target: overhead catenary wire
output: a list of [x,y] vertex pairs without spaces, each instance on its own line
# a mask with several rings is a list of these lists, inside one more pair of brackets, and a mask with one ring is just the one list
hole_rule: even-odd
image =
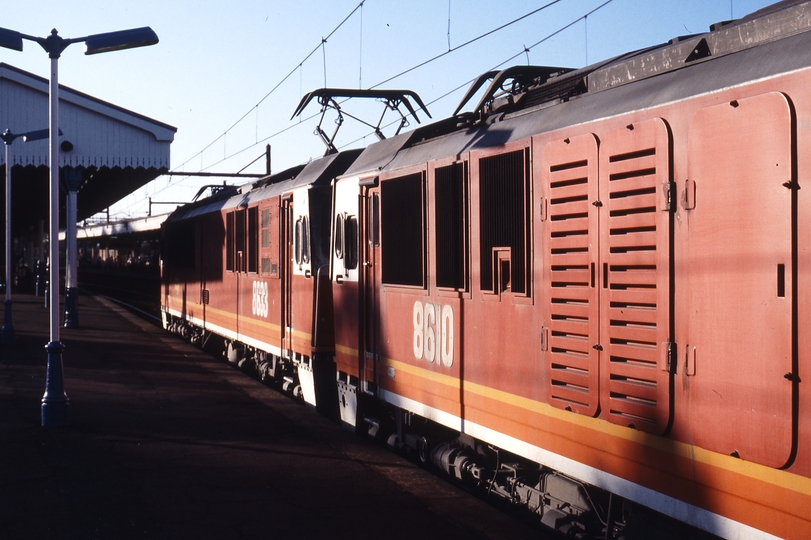
[[[489,71],[496,70],[518,58],[522,54],[528,54],[530,50],[540,45],[581,21],[614,1],[612,0],[606,0],[605,2],[581,16],[575,19],[566,25],[556,30],[528,47],[524,46],[522,51],[494,66]],[[434,99],[427,102],[426,105],[431,105],[449,96],[463,88],[468,87],[476,80],[471,79],[464,82]],[[368,134],[362,137],[349,142],[344,147],[354,144],[369,135]],[[383,127],[390,127],[399,121],[394,121]]]
[[[514,60],[522,54],[527,53],[534,48],[540,45],[581,21],[612,2],[614,0],[606,0],[605,2],[590,11],[551,33],[528,47],[525,46],[519,53],[508,58],[497,65],[492,67],[489,71],[497,69]],[[471,79],[462,83],[451,90],[436,98],[428,102],[427,105],[433,104],[449,96],[463,88],[467,87],[476,79]],[[258,145],[281,135],[297,126],[292,124],[258,141]],[[221,161],[211,164],[209,168],[217,165],[228,159],[232,159],[253,147],[249,146],[230,155]],[[347,143],[344,147],[354,144],[373,133],[369,133]],[[412,67],[383,82],[388,82],[413,70]],[[307,121],[315,118],[319,116],[321,112],[310,115],[302,120]],[[390,127],[400,121],[396,120],[383,127]],[[476,37],[465,44],[470,44],[476,41]],[[488,31],[486,35],[492,34],[494,31]],[[426,64],[423,61],[418,67]],[[512,21],[516,22],[522,18]],[[454,49],[457,50],[464,45]],[[503,26],[498,28],[503,28],[507,25]],[[384,83],[378,83],[377,86]]]
[[552,1],[513,20],[463,43],[433,57],[389,78],[370,87],[371,90],[391,81],[439,59],[451,53],[459,50],[480,40],[504,29],[558,3],[563,0],[552,0]]
[[[410,68],[405,71],[369,87],[373,89],[382,85],[451,53],[461,49],[527,18],[562,1],[563,0],[552,0],[552,1],[496,28],[482,34],[462,44]],[[366,0],[363,0],[315,47],[304,58],[254,106],[259,106],[298,70],[311,57],[358,11],[361,10]],[[228,128],[223,134],[201,150],[198,154],[202,153],[215,144],[227,133],[239,125],[250,113],[249,110]],[[197,154],[179,166],[181,168],[197,156]],[[326,87],[326,59],[324,59],[324,74]]]
[[[247,112],[235,122],[219,137],[177,168],[177,171],[199,155],[201,159],[201,170],[209,169],[238,156],[260,144],[264,143],[289,131],[301,123],[316,117],[321,113],[317,113],[305,118],[299,117],[299,122],[281,129],[265,137],[260,139],[258,135],[258,125],[255,143],[229,154],[225,151],[222,159],[203,167],[202,160],[203,153],[220,140],[225,138],[228,132],[236,127],[255,109],[258,117],[258,107],[265,101],[286,81],[298,70],[300,75],[300,88],[302,65],[309,59],[358,11],[362,12],[363,6],[366,0],[363,0],[301,61],[258,102]],[[455,47],[450,47],[450,34],[448,34],[449,44],[449,50],[417,64],[370,87],[374,89],[427,65],[449,54],[457,51],[509,27],[560,2],[562,0],[553,0],[546,4],[469,40]],[[529,51],[581,21],[612,2],[614,0],[606,0],[605,2],[564,26],[560,28],[528,47],[524,46],[520,52],[505,60],[493,69],[512,61],[522,54],[528,55]],[[429,101],[429,105],[441,100],[463,88],[471,84],[474,80],[469,80],[433,100]],[[154,194],[160,193],[170,188],[174,185],[170,182]],[[370,134],[366,134],[348,143],[350,145],[366,138]],[[326,60],[324,52],[324,74],[326,87]],[[449,3],[449,28],[450,33],[450,0]],[[396,121],[384,127],[393,125]]]
[[[584,15],[576,19],[543,38],[529,47],[530,50],[538,46],[566,30],[609,4],[613,2],[613,0],[606,0],[606,1],[588,12]],[[498,65],[494,69],[514,60],[519,56],[525,52],[521,51]]]
[[[322,47],[324,43],[328,40],[362,7],[366,0],[362,0],[326,37],[322,38],[322,41],[315,47],[281,80],[263,97],[258,101],[254,107],[258,107],[266,100],[285,82],[311,57]],[[180,165],[177,169],[182,169],[185,165],[198,156],[203,154],[206,150],[218,142],[227,132],[232,130],[236,127],[253,111],[253,107],[228,128],[225,132],[210,143],[199,152]]]

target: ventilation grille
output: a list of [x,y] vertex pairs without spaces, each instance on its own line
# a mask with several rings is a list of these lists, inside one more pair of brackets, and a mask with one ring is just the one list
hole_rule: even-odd
[[608,339],[603,338],[608,365],[608,401],[609,413],[616,422],[633,425],[639,429],[656,430],[661,420],[660,399],[667,395],[666,390],[660,390],[659,349],[658,326],[659,322],[657,282],[658,278],[657,229],[657,162],[656,147],[630,153],[611,156],[608,161],[607,234],[602,237],[608,241],[607,256],[604,263],[603,287],[608,289],[607,309]]
[[436,203],[435,207],[436,235],[436,283],[438,287],[464,288],[466,284],[465,264],[467,252],[465,243],[467,226],[465,179],[465,168],[463,163],[456,163],[435,169],[435,181]]
[[524,150],[522,150],[480,159],[479,184],[481,265],[480,269],[482,290],[496,291],[493,273],[493,248],[504,247],[510,248],[511,264],[511,286],[514,293],[526,293],[526,230],[525,213],[527,202],[527,155]]
[[[586,415],[596,414],[598,407],[598,355],[592,347],[596,342],[596,313],[597,305],[594,284],[595,276],[590,254],[590,213],[597,212],[590,199],[590,168],[596,170],[596,141],[590,136],[581,141],[550,143],[544,153],[556,163],[545,170],[546,218],[546,261],[548,277],[546,283],[548,333],[547,362],[549,376],[551,404]],[[592,177],[591,185],[598,181]]]

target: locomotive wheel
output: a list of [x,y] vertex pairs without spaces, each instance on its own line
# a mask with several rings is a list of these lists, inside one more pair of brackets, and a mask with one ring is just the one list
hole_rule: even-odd
[[418,442],[418,456],[419,460],[422,465],[426,465],[429,460],[428,443],[426,437],[421,437]]

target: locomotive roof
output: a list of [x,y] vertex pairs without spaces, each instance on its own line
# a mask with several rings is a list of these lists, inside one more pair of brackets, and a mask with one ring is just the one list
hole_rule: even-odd
[[381,170],[389,164],[395,154],[407,145],[414,135],[415,131],[410,131],[372,144],[365,148],[355,162],[345,172],[346,176]]
[[328,187],[334,177],[342,173],[358,156],[362,152],[360,148],[326,156],[315,160],[305,165],[296,174],[283,178],[278,179],[274,176],[256,182],[243,188],[243,198],[235,197],[228,202],[234,206],[241,205],[269,197],[285,194],[295,189],[306,186],[313,187]]
[[488,105],[491,109],[467,113],[422,127],[389,140],[370,145],[349,172],[394,170],[449,156],[458,156],[475,149],[491,147],[526,138],[541,131],[550,131],[599,119],[657,106],[720,89],[811,66],[811,1],[785,0],[737,20],[713,25],[709,33],[678,37],[665,44],[628,54],[577,70],[565,72],[519,94],[492,100]]
[[300,187],[328,187],[333,178],[343,172],[360,154],[362,150],[358,149],[330,155],[313,161],[305,165],[301,165],[287,169],[281,172],[241,186],[232,186],[196,203],[187,204],[175,211],[166,221],[170,221],[192,217],[246,205],[270,197],[282,195]]
[[[667,43],[627,54],[576,70],[560,70],[556,76],[546,72],[536,86],[522,86],[519,93],[495,95],[480,106],[480,110],[460,114],[372,144],[364,149],[333,154],[241,187],[230,198],[209,198],[210,210],[201,205],[187,211],[198,213],[239,206],[260,198],[282,194],[305,185],[326,185],[337,176],[369,175],[419,164],[450,156],[459,156],[474,149],[500,146],[511,141],[524,139],[541,131],[551,131],[629,112],[653,107],[774,75],[811,66],[811,3],[807,0],[783,0],[740,19],[714,24],[708,33],[677,37]],[[504,72],[522,72],[511,68]]]

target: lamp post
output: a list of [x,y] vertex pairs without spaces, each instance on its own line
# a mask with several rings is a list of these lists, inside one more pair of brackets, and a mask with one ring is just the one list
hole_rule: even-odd
[[12,30],[0,28],[0,46],[18,51],[23,50],[23,39],[36,42],[48,53],[50,60],[49,95],[50,141],[49,163],[50,169],[50,222],[49,245],[50,280],[50,340],[46,347],[48,357],[45,394],[42,399],[41,420],[43,426],[59,426],[68,424],[68,399],[64,389],[62,353],[64,346],[59,340],[59,243],[58,239],[59,225],[59,181],[58,108],[59,96],[58,73],[58,60],[65,48],[74,43],[82,42],[86,44],[85,55],[94,54],[156,44],[159,38],[150,27],[91,35],[86,37],[63,39],[54,28],[47,38],[31,36]]
[[65,167],[63,178],[67,189],[66,200],[66,228],[65,232],[66,246],[65,308],[64,327],[74,328],[79,326],[78,313],[78,275],[77,232],[76,228],[77,216],[77,195],[82,179],[81,171],[72,167]]
[[16,335],[12,320],[11,279],[12,253],[11,246],[11,179],[10,146],[18,137],[23,137],[24,142],[47,138],[49,133],[48,129],[29,132],[21,134],[14,134],[8,129],[0,135],[5,147],[5,228],[5,281],[6,285],[5,292],[3,325],[0,334],[0,345],[13,345],[16,339]]

